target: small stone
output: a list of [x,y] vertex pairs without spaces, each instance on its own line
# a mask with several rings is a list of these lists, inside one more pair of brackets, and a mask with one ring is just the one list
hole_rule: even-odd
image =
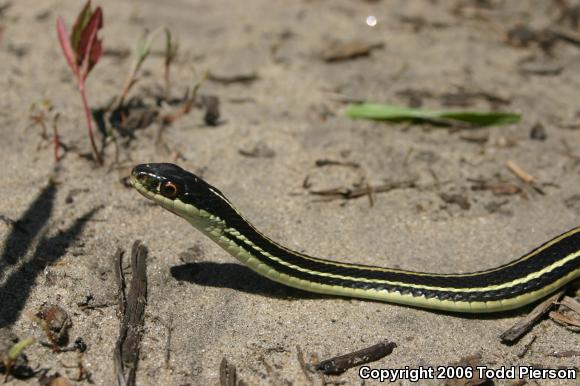
[[536,140],[540,141],[544,141],[547,137],[547,135],[544,127],[542,123],[538,122],[531,128],[530,133],[530,138]]

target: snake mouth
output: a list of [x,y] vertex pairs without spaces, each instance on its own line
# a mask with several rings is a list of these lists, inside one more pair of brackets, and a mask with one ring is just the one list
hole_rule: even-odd
[[148,165],[138,165],[131,171],[130,181],[133,186],[141,193],[147,192],[151,194],[157,193],[162,182],[159,176],[155,174],[148,170]]
[[159,184],[159,181],[153,177],[141,174],[137,175],[131,175],[131,176],[130,180],[132,185],[137,188],[145,189],[151,191],[152,191],[156,190],[156,186]]
[[159,182],[159,178],[146,169],[145,165],[136,165],[131,172],[131,183],[133,184],[137,183],[149,189],[153,188]]
[[145,197],[150,198],[149,196],[154,194],[154,193],[151,188],[152,188],[152,181],[148,180],[146,180],[146,178],[132,174],[130,177],[130,182],[133,187],[140,193],[145,196]]

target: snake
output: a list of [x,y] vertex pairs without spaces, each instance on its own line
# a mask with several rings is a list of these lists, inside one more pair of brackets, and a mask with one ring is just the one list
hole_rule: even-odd
[[158,205],[184,219],[257,274],[284,285],[311,292],[328,295],[381,301],[432,310],[463,313],[485,313],[505,311],[522,307],[547,296],[580,277],[580,227],[574,228],[546,242],[525,255],[498,267],[469,273],[431,273],[360,264],[356,264],[310,256],[293,250],[269,238],[242,215],[222,192],[194,174],[170,163],[150,163],[136,165],[131,172],[130,182],[137,191]]

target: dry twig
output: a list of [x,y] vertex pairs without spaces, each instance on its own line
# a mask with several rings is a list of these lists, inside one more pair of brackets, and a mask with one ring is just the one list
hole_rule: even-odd
[[559,303],[567,307],[575,312],[580,315],[580,302],[573,298],[568,296],[565,296]]
[[561,290],[538,305],[524,318],[509,329],[500,335],[500,339],[505,343],[513,343],[522,337],[526,332],[530,330],[535,323],[560,299],[566,290]]
[[528,173],[519,165],[515,161],[509,160],[506,163],[506,167],[515,175],[521,180],[525,183],[532,187],[535,191],[543,195],[544,193],[536,184],[536,180],[533,176]]
[[580,327],[580,319],[570,317],[561,313],[556,311],[553,311],[549,313],[549,317],[554,321],[559,324],[566,326]]
[[327,375],[339,375],[353,367],[378,360],[390,354],[397,345],[393,342],[386,340],[369,347],[350,353],[332,358],[321,362],[316,365],[315,368]]
[[514,161],[510,160],[509,160],[507,161],[506,162],[506,167],[514,174],[524,182],[527,184],[531,184],[535,182],[535,178],[528,173],[520,166]]
[[324,196],[326,200],[341,199],[353,199],[369,195],[369,191],[373,194],[387,192],[396,189],[400,189],[414,187],[416,179],[411,179],[413,180],[387,182],[383,184],[375,186],[371,186],[367,184],[359,187],[347,188],[336,188],[313,191],[309,191],[310,194],[315,195]]
[[303,372],[309,383],[312,383],[312,378],[310,372],[310,370],[304,359],[304,355],[300,347],[297,344],[296,348],[298,361]]
[[122,268],[122,263],[124,252],[119,249],[116,253],[114,259],[114,266],[119,292],[119,306],[122,317],[118,340],[114,352],[114,361],[118,386],[135,386],[135,381],[144,321],[144,314],[147,298],[147,287],[146,266],[147,248],[139,241],[135,241],[132,248],[131,259],[132,276],[128,294],[125,290],[126,284]]
[[237,374],[236,367],[228,362],[224,356],[220,364],[220,386],[237,386]]

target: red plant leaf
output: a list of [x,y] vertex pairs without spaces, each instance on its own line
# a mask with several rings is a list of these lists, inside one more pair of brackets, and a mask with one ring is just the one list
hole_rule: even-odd
[[87,0],[81,11],[79,13],[71,31],[70,39],[71,45],[76,56],[77,63],[79,66],[83,56],[79,51],[81,40],[81,36],[87,25],[88,24],[92,14],[91,4],[91,0]]
[[89,63],[89,71],[96,65],[102,54],[102,40],[96,39],[95,40],[92,47],[92,48],[90,52]]
[[83,32],[82,30],[78,54],[81,59],[81,74],[83,79],[86,79],[90,71],[98,61],[102,52],[102,43],[97,38],[98,31],[103,27],[103,19],[101,7],[97,7],[91,17]]
[[94,40],[90,48],[89,53],[89,66],[88,71],[90,72],[92,68],[96,65],[102,54],[102,40],[97,38],[98,31],[102,28],[104,24],[104,20],[102,11],[101,7],[97,7],[93,16],[94,18],[98,18],[98,26],[96,31]]
[[72,71],[76,75],[78,75],[78,66],[76,62],[75,55],[70,43],[69,39],[63,19],[59,16],[57,19],[57,31],[58,39],[62,49],[64,55]]

